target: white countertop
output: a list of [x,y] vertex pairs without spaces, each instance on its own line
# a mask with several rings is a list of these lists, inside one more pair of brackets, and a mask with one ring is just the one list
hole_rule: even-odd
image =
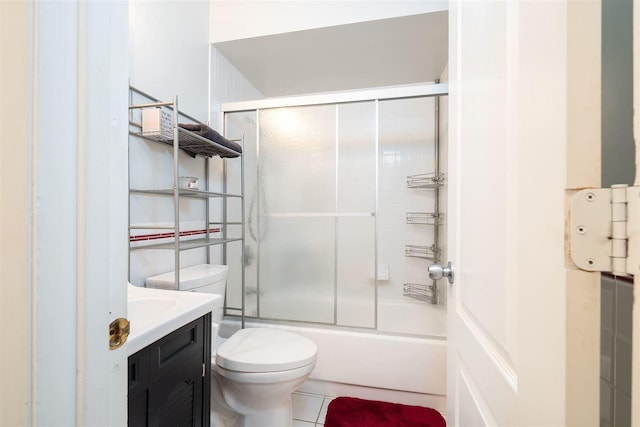
[[127,355],[131,355],[188,323],[214,310],[214,302],[222,298],[220,295],[146,288],[138,287],[128,284],[128,317],[130,324],[130,333],[126,343],[127,349]]

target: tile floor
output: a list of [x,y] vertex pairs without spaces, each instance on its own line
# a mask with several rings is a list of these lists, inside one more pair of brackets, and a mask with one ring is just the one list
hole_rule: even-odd
[[328,405],[333,398],[334,397],[298,392],[292,394],[293,427],[313,427],[324,426],[324,422]]

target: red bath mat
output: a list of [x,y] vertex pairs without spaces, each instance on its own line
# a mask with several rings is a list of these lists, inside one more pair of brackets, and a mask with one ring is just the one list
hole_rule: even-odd
[[430,408],[377,401],[366,400],[349,397],[338,397],[330,402],[328,408],[324,426],[329,427],[446,427],[446,421],[439,412]]

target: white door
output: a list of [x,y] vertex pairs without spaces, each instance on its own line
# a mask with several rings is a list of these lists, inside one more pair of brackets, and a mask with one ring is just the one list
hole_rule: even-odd
[[109,323],[117,317],[126,317],[127,244],[128,2],[4,2],[0,4],[2,67],[1,77],[0,200],[0,329],[4,343],[0,347],[0,425],[119,426],[126,425],[127,348],[109,350]]
[[[565,199],[577,186],[599,186],[599,116],[600,6],[598,2],[460,1],[450,2],[449,193],[449,256],[455,271],[455,283],[449,287],[448,426],[553,426],[598,424],[599,287],[597,274],[581,273],[565,267]],[[580,164],[568,160],[580,155]]]

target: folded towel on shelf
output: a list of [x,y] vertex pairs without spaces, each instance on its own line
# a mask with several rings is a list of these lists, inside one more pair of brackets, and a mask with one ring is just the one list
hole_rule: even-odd
[[178,126],[184,129],[192,132],[198,135],[233,151],[229,152],[209,144],[201,144],[193,138],[190,140],[181,139],[180,147],[194,157],[198,154],[206,156],[217,156],[230,158],[237,157],[242,153],[242,147],[237,143],[226,138],[213,129],[203,124],[179,124]]

